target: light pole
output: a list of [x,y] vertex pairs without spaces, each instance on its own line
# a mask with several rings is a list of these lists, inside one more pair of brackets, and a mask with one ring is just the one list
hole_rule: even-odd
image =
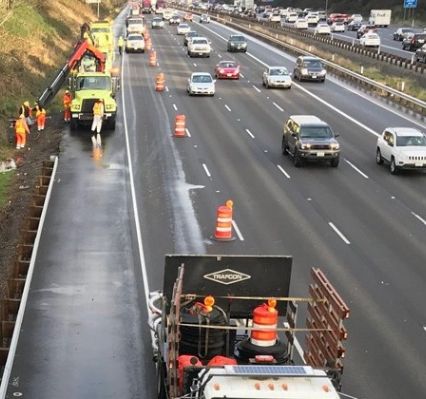
[[97,18],[99,21],[100,6],[100,1],[102,0],[98,0],[97,3]]

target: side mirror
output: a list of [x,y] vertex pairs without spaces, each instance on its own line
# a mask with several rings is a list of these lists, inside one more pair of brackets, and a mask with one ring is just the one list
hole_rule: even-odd
[[340,133],[339,135],[338,133],[333,136],[335,137],[340,137]]
[[212,83],[216,83],[216,79],[212,81],[214,82]]

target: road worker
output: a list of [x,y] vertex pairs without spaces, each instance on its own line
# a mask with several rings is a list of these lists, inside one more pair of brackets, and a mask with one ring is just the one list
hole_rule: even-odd
[[120,36],[118,40],[118,47],[119,53],[121,56],[123,51],[124,45],[124,41],[123,36]]
[[20,114],[20,115],[16,121],[15,124],[16,145],[16,149],[18,149],[25,148],[26,142],[26,135],[30,133],[24,114]]
[[37,125],[37,129],[39,132],[44,131],[45,125],[46,115],[46,111],[44,107],[43,107],[38,103],[36,103],[35,107],[36,115],[35,113]]
[[30,128],[31,127],[33,123],[32,114],[32,109],[30,106],[29,101],[24,101],[24,102],[21,106],[18,112],[18,115],[24,115],[28,128]]
[[[93,107],[93,120],[91,128],[92,134],[92,142],[94,147],[98,146],[99,148],[101,145],[101,138],[100,133],[101,131],[104,114],[104,104],[102,99],[97,99]],[[95,138],[95,130],[97,134]]]
[[66,89],[63,99],[64,119],[65,122],[70,122],[71,118],[71,111],[70,111],[72,100],[72,96],[68,89],[67,91]]

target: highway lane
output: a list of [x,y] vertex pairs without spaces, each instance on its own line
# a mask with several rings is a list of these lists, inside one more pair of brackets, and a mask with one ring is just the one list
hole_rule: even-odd
[[[349,349],[345,385],[350,393],[378,397],[397,397],[399,387],[388,385],[389,373],[378,365],[377,359],[382,359],[386,351],[395,362],[409,355],[415,364],[420,358],[416,344],[421,342],[424,333],[418,324],[423,314],[421,309],[424,253],[422,246],[423,225],[408,220],[402,204],[387,197],[388,191],[382,187],[382,180],[366,179],[344,161],[338,170],[309,166],[298,171],[279,152],[282,122],[287,113],[256,97],[254,93],[260,94],[244,79],[239,82],[218,82],[218,92],[214,98],[192,99],[185,94],[185,81],[193,69],[212,70],[219,57],[215,54],[211,60],[188,59],[179,42],[166,32],[175,30],[167,27],[164,31],[152,31],[161,69],[166,73],[167,93],[153,93],[153,71],[140,66],[140,60],[133,56],[128,62],[135,65],[133,78],[137,86],[131,89],[135,104],[141,105],[135,122],[138,142],[145,143],[145,147],[134,145],[133,153],[160,181],[150,183],[161,193],[157,197],[143,189],[146,177],[141,171],[138,181],[141,205],[151,201],[164,206],[159,216],[145,208],[141,224],[149,227],[164,222],[165,238],[144,233],[151,272],[150,283],[159,288],[162,272],[157,265],[162,259],[161,253],[186,245],[188,250],[205,250],[211,253],[292,253],[296,260],[294,291],[301,293],[306,286],[309,265],[323,264],[349,300],[355,315],[351,323],[353,333]],[[215,206],[229,197],[235,200],[235,218],[244,239],[223,245],[211,241]],[[333,126],[338,123],[349,132],[341,137],[344,148],[348,142],[350,159],[356,164],[365,156],[364,148],[371,145],[357,135],[359,128],[333,115]],[[170,137],[175,112],[187,114],[190,138],[174,140]],[[300,109],[311,109],[310,113],[330,113],[330,109],[317,103],[305,108],[306,96],[298,94],[288,104],[280,103],[285,111],[293,103]],[[405,380],[414,398],[423,388],[419,375],[407,370],[400,378]],[[329,225],[332,220],[352,242],[346,245]],[[185,196],[185,205],[190,205],[195,212],[183,221],[180,212],[189,212],[181,202],[181,195]],[[150,169],[145,159],[154,157],[172,166],[166,168],[155,163]],[[401,276],[400,265],[406,263],[407,251],[412,258],[406,275]],[[422,196],[413,183],[413,202],[420,204]],[[183,236],[177,236],[166,227],[179,225]],[[411,316],[405,324],[394,316],[405,313]],[[288,92],[273,91],[269,96],[285,97]],[[276,167],[278,163],[291,175],[290,180]],[[144,81],[146,71],[150,76],[151,89]],[[184,238],[196,227],[197,237]],[[148,122],[158,129],[141,129]],[[404,294],[406,300],[400,303],[394,298]],[[247,75],[255,67],[251,65],[242,74]],[[393,183],[399,197],[403,190]],[[262,58],[271,55],[263,49]],[[396,342],[403,343],[398,353]],[[386,117],[396,117],[385,110]],[[249,128],[255,139],[245,131]],[[236,85],[244,86],[240,92]]]

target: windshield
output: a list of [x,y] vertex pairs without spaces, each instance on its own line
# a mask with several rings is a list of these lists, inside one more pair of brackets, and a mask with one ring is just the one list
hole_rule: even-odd
[[218,64],[219,68],[234,68],[238,65],[236,63],[232,62],[222,62]]
[[143,37],[141,36],[129,36],[128,39],[130,41],[134,40],[137,41],[143,40]]
[[397,139],[397,146],[426,146],[426,137],[424,136],[398,136]]
[[320,61],[316,60],[305,60],[303,64],[305,68],[306,67],[309,68],[322,69],[323,67]]
[[91,33],[109,33],[110,31],[111,30],[107,27],[103,28],[91,28]]
[[192,81],[194,83],[211,83],[212,81],[212,80],[211,76],[205,75],[195,75],[197,76],[193,76]]
[[129,25],[142,24],[143,24],[143,21],[141,20],[129,20],[128,23]]
[[192,42],[194,44],[207,44],[207,40],[203,39],[204,40],[198,39],[193,39]]
[[230,39],[230,40],[235,41],[239,41],[244,42],[245,40],[246,39],[242,36],[232,36]]
[[288,75],[288,72],[286,68],[275,68],[270,70],[270,75],[273,76],[284,76]]
[[111,82],[109,77],[103,76],[89,76],[85,77],[79,77],[77,80],[77,86],[79,90],[109,90],[111,87]]
[[314,126],[310,127],[302,127],[300,135],[301,138],[314,138],[318,139],[331,138],[333,137],[333,134],[330,128],[325,126],[323,127]]

